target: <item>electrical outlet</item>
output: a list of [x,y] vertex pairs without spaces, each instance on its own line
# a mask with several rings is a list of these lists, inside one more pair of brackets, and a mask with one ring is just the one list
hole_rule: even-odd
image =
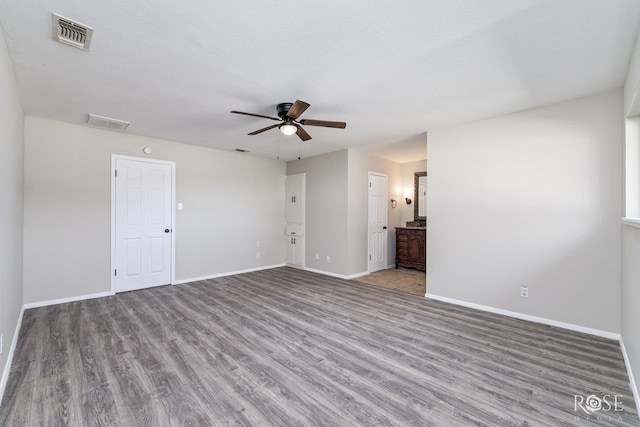
[[528,288],[527,286],[521,286],[521,290],[520,295],[521,297],[528,298],[529,295]]
[[260,259],[261,255],[260,252],[256,252],[256,259]]
[[330,256],[326,256],[326,260],[325,258],[326,263],[330,263],[331,261],[331,260]]
[[320,255],[316,253],[315,256],[315,260],[318,261],[320,260]]
[[256,246],[258,249],[261,245],[261,242],[260,241],[256,241]]

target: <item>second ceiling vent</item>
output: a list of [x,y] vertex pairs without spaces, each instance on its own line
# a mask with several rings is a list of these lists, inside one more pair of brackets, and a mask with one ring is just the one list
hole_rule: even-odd
[[93,28],[87,26],[53,13],[52,16],[52,38],[57,41],[64,43],[83,50],[88,50],[91,39]]

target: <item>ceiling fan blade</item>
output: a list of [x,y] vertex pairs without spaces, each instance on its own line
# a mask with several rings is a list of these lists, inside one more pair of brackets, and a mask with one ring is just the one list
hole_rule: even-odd
[[274,120],[276,121],[280,121],[282,119],[269,116],[262,115],[251,113],[242,112],[238,111],[230,111],[230,113],[245,115],[250,116],[257,117]]
[[269,126],[255,131],[248,134],[249,135],[255,135],[277,127],[279,126],[279,124],[275,124],[270,126]]
[[292,119],[296,119],[311,105],[307,103],[299,100],[296,100],[294,104],[291,107],[286,115]]
[[324,127],[337,128],[343,129],[346,127],[346,123],[344,122],[325,121],[321,120],[303,119],[304,120],[300,120],[300,123],[304,125]]
[[297,131],[296,133],[299,138],[303,141],[306,141],[312,139],[310,135],[300,126],[297,126]]

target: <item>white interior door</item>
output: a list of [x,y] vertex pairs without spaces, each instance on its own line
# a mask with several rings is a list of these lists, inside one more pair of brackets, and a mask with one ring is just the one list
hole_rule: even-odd
[[162,285],[171,284],[172,236],[172,165],[162,162],[158,162],[117,158],[115,162],[114,178],[115,182],[115,216],[114,220],[115,236],[115,263],[114,268],[115,292],[122,292]]
[[368,205],[368,245],[369,249],[368,272],[373,272],[386,269],[387,265],[387,244],[388,240],[387,227],[387,176],[379,173],[369,172]]
[[306,174],[301,174],[289,175],[285,178],[286,198],[287,203],[286,208],[286,223],[304,223],[305,219],[305,178]]
[[287,175],[285,180],[286,192],[286,197],[285,242],[285,261],[288,266],[305,267],[305,242],[304,238],[305,218],[305,204],[306,174]]

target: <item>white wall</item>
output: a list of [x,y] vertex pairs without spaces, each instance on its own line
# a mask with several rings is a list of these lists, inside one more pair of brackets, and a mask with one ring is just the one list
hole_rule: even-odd
[[[618,91],[564,103],[429,132],[429,177],[427,184],[429,235],[428,242],[428,288],[430,294],[614,333],[620,333],[620,312],[622,184],[622,92]],[[529,299],[519,297],[520,285],[529,286]]]
[[[625,224],[623,228],[622,267],[622,310],[621,320],[622,338],[627,353],[629,365],[634,377],[636,392],[640,387],[640,262],[640,228]],[[627,129],[627,143],[635,150],[628,150],[626,155],[634,158],[627,158],[628,172],[632,172],[627,178],[637,179],[640,171],[640,117],[636,115],[640,113],[640,34],[635,45],[624,89],[624,110],[627,115],[636,114],[633,118],[627,120],[627,126],[634,126]],[[633,212],[628,211],[626,215],[639,215],[638,204],[638,191],[640,187],[636,181],[634,187],[636,193],[632,199],[626,200],[633,205]],[[629,161],[636,161],[632,169],[629,165]],[[636,396],[636,402],[640,404],[640,396]],[[631,190],[628,185],[627,191]]]
[[[27,117],[25,129],[24,302],[28,303],[88,295],[110,291],[110,205],[111,155],[115,154],[143,157],[142,148],[147,146],[153,149],[152,158],[176,162],[176,201],[184,204],[184,210],[176,211],[176,280],[180,281],[284,263],[283,225],[284,217],[284,185],[285,163],[200,147],[32,117]],[[257,240],[261,242],[261,259],[255,257]]]
[[13,340],[22,304],[22,291],[23,287],[22,264],[23,243],[22,239],[23,223],[23,161],[24,117],[21,101],[12,68],[12,64],[6,48],[4,34],[0,28],[0,200],[0,216],[2,220],[3,232],[0,241],[0,318],[0,332],[3,336],[3,351],[0,357],[0,400],[2,397],[9,369],[8,358],[9,349]]

